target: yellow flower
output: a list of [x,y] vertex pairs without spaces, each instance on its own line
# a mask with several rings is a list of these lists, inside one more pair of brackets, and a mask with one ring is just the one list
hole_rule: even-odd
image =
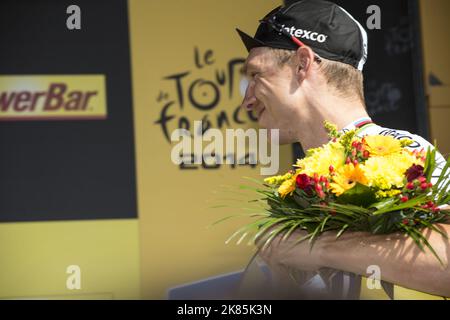
[[385,191],[380,190],[375,193],[376,198],[379,199],[386,198],[390,198],[395,196],[401,193],[401,191],[397,189],[394,189]]
[[288,194],[291,195],[294,191],[296,187],[296,178],[294,175],[294,177],[288,180],[284,181],[278,189],[278,192],[280,196],[284,199]]
[[312,177],[316,173],[321,176],[329,177],[329,169],[331,164],[336,170],[345,163],[345,149],[340,143],[336,142],[331,142],[319,148],[312,149],[308,150],[307,155],[305,158],[298,160],[296,166],[298,167],[297,174],[306,174]]
[[406,139],[401,139],[400,142],[402,148],[406,147],[412,144],[413,142],[414,144],[414,141],[410,139],[404,138]]
[[271,177],[264,179],[264,181],[266,184],[273,185],[275,186],[280,185],[285,181],[291,178],[292,178],[293,174],[289,172],[284,175],[280,175]]
[[354,166],[353,164],[347,164],[337,170],[336,175],[333,176],[333,181],[330,186],[332,192],[339,196],[346,191],[354,187],[357,182],[364,185],[367,185],[368,181],[364,174],[359,165]]
[[392,154],[397,153],[401,151],[401,145],[400,141],[392,137],[388,136],[374,135],[376,136],[368,136],[364,137],[367,148],[371,155],[378,156],[383,156]]
[[406,150],[405,150],[398,154],[393,154],[386,156],[377,156],[369,158],[361,168],[365,175],[369,181],[368,186],[378,188],[383,190],[387,190],[393,187],[402,188],[404,185],[404,179],[406,170],[414,164],[418,162],[415,156]]

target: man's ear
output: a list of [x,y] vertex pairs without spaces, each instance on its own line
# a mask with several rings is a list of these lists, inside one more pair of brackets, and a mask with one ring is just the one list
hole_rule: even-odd
[[296,72],[298,76],[299,81],[301,81],[306,78],[307,74],[311,68],[314,62],[315,55],[311,48],[306,46],[301,46],[303,47],[298,48],[296,52],[296,62],[297,64],[296,69],[297,67]]

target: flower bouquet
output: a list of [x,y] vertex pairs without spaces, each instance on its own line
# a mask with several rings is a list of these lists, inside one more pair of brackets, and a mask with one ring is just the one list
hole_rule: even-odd
[[449,185],[450,158],[444,166],[438,178],[432,178],[432,174],[437,165],[435,158],[436,150],[410,150],[411,139],[398,140],[392,137],[379,135],[358,137],[355,129],[344,133],[338,132],[336,126],[325,122],[325,127],[329,134],[330,141],[321,147],[308,150],[305,158],[297,161],[292,170],[284,175],[271,177],[264,180],[263,187],[255,189],[262,197],[258,200],[267,204],[263,213],[253,214],[259,218],[235,232],[227,242],[239,236],[239,244],[245,237],[252,236],[251,242],[262,240],[262,249],[268,246],[275,237],[282,236],[282,240],[287,238],[297,229],[306,230],[307,234],[295,243],[309,239],[312,247],[315,239],[323,232],[333,230],[337,232],[337,239],[344,231],[363,231],[375,234],[386,234],[396,232],[404,232],[424,251],[426,246],[441,261],[439,257],[422,234],[421,229],[430,228],[446,237],[434,224],[444,221],[450,216],[450,212],[440,208],[450,202]]

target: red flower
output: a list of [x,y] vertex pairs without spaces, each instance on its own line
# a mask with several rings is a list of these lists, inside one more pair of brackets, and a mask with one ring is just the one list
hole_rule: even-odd
[[309,194],[311,194],[311,193],[313,189],[313,180],[305,174],[299,174],[296,179],[297,187],[302,190]]
[[316,184],[319,182],[319,177],[317,173],[314,173],[314,175],[313,179]]
[[402,201],[403,203],[408,201],[410,199],[406,196],[402,196],[404,197],[401,197],[400,201],[401,199],[401,203]]
[[426,182],[426,178],[424,176],[420,176],[418,179],[419,182],[422,183]]
[[415,187],[413,183],[412,182],[408,182],[406,186],[406,187],[408,190],[412,190],[416,188]]
[[407,178],[407,181],[410,182],[416,179],[421,176],[423,176],[424,170],[424,168],[420,165],[413,165],[407,170],[405,174]]
[[358,143],[356,147],[357,151],[362,151],[363,149],[363,144],[362,143]]
[[308,175],[304,174],[299,174],[296,179],[296,183],[298,188],[305,191],[310,190],[312,187],[312,180]]
[[433,207],[432,209],[433,213],[435,213],[440,212],[440,208],[437,207]]

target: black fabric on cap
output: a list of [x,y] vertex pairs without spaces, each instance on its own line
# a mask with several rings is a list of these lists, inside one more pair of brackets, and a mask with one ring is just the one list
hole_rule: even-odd
[[[324,58],[349,64],[361,70],[367,58],[367,34],[363,27],[344,9],[333,3],[321,0],[303,0],[286,7],[278,7],[265,16],[263,20],[271,19],[281,26],[299,40],[313,49],[315,53]],[[284,34],[278,32],[267,23],[261,23],[253,37],[240,30],[236,29],[248,51],[254,48],[264,46],[281,49],[295,50],[299,47],[294,41]]]
[[254,48],[257,47],[266,46],[264,42],[261,41],[254,38],[240,30],[241,29],[236,28],[236,30],[241,38],[243,42],[246,47],[247,51],[249,51]]

